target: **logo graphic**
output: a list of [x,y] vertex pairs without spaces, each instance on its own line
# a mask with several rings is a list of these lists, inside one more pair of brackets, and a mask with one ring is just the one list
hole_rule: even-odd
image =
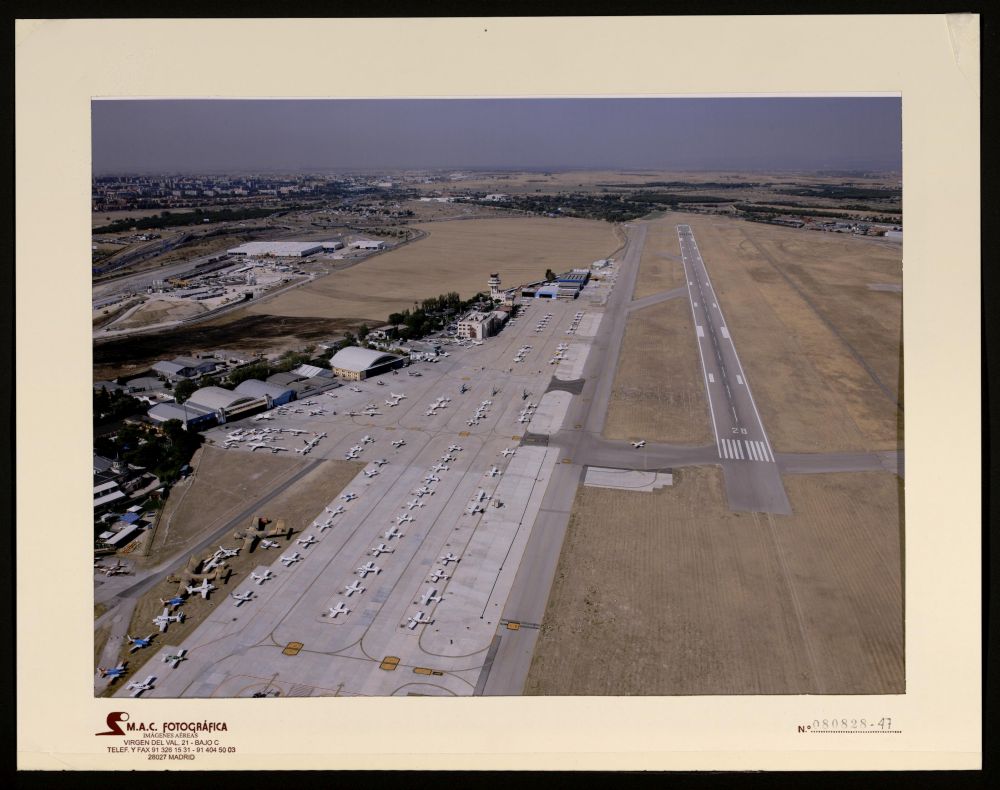
[[127,712],[112,712],[107,715],[106,723],[109,729],[108,731],[96,733],[95,735],[102,736],[125,735],[125,733],[119,725],[119,722],[128,721],[129,717]]

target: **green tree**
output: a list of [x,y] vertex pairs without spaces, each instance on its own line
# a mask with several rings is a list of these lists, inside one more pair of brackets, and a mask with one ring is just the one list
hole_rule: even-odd
[[545,280],[549,282],[553,282],[557,279],[555,273],[551,269],[547,269],[545,275]]
[[192,380],[188,379],[183,379],[177,383],[173,390],[175,399],[178,404],[183,403],[200,387]]

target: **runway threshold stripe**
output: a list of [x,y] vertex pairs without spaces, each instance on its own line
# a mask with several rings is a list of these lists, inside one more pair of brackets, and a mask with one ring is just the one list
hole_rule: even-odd
[[759,460],[756,453],[756,449],[753,442],[748,440],[746,443],[748,452],[752,460]]

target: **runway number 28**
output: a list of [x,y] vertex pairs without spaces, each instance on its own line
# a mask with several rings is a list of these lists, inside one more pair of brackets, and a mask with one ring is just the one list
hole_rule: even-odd
[[733,434],[740,434],[744,435],[748,433],[746,428],[742,428],[732,427],[732,430],[731,428]]

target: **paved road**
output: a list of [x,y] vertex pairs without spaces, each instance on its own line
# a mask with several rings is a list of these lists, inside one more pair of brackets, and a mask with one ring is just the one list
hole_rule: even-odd
[[635,300],[628,304],[626,310],[630,312],[654,305],[668,300],[686,295],[688,291],[686,287],[680,287],[674,289],[654,294]]
[[701,360],[718,455],[722,461],[728,501],[733,510],[756,511],[789,514],[790,508],[771,447],[707,270],[689,225],[678,225],[678,233]]

